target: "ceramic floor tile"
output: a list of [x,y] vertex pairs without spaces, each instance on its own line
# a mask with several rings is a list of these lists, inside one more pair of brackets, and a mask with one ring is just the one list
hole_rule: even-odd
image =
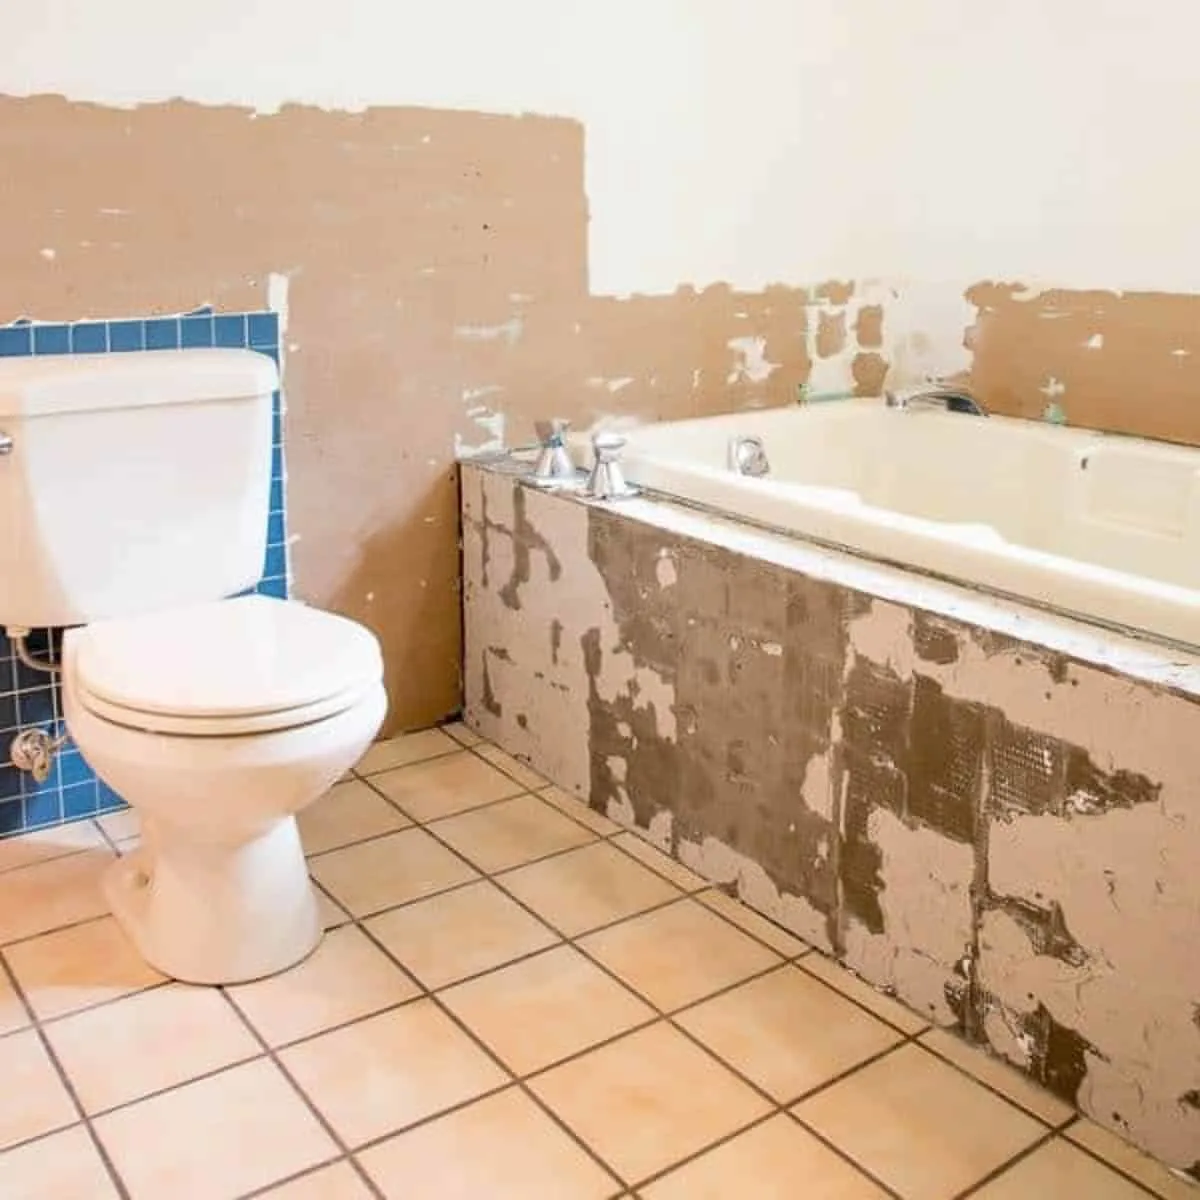
[[1065,1136],[1078,1145],[1084,1147],[1121,1171],[1133,1177],[1157,1195],[1168,1200],[1197,1200],[1200,1190],[1196,1186],[1178,1178],[1162,1164],[1143,1154],[1130,1144],[1091,1120],[1082,1117],[1066,1131]]
[[678,1014],[677,1023],[781,1103],[789,1102],[897,1043],[903,1036],[792,964],[788,965]]
[[1045,1133],[1045,1127],[920,1047],[910,1044],[878,1060],[796,1106],[798,1116],[885,1183],[910,1200],[948,1200],[1032,1144]]
[[218,989],[171,983],[51,1022],[45,1028],[46,1035],[86,1111],[93,1114],[259,1054],[261,1048]]
[[90,819],[35,831],[0,840],[0,872],[49,860],[89,849],[104,849],[105,842],[96,825]]
[[1071,1118],[1075,1112],[1068,1104],[1037,1084],[1026,1075],[980,1048],[968,1045],[965,1041],[946,1030],[934,1029],[921,1036],[919,1042],[997,1091],[1050,1125],[1059,1125]]
[[133,1200],[215,1200],[240,1196],[338,1156],[338,1148],[276,1066],[267,1059],[259,1059],[104,1115],[95,1121],[95,1128]]
[[551,781],[536,772],[527,765],[501,749],[494,745],[485,743],[475,746],[475,752],[516,781],[525,789],[534,790],[547,786]]
[[282,1062],[342,1138],[352,1147],[394,1131],[502,1085],[508,1077],[430,1000],[421,1000],[291,1047],[280,1053]]
[[421,829],[410,828],[366,842],[328,852],[309,860],[312,874],[337,902],[355,916],[363,916],[437,892],[477,877],[477,872]]
[[36,935],[65,925],[105,914],[108,908],[101,892],[100,881],[103,871],[115,858],[110,850],[92,849],[13,869],[0,874],[0,944]]
[[460,720],[440,727],[446,733],[463,746],[472,747],[480,744],[486,740]]
[[523,1200],[602,1200],[618,1191],[615,1181],[527,1097],[515,1087],[484,1099],[362,1152],[360,1161],[389,1200]]
[[678,890],[657,875],[606,843],[596,843],[516,870],[499,877],[501,885],[553,926],[570,937],[642,911],[679,896]]
[[642,1200],[724,1200],[742,1195],[757,1200],[850,1200],[885,1200],[886,1193],[787,1116],[781,1114],[739,1135],[639,1190]]
[[543,799],[571,818],[583,824],[601,836],[608,836],[621,830],[621,826],[604,815],[594,810],[575,796],[561,788],[551,786],[540,790],[536,793]]
[[1146,1200],[1147,1193],[1139,1186],[1106,1167],[1067,1141],[1055,1139],[1018,1162],[972,1195],[979,1200],[1030,1200],[1035,1197],[1080,1197],[1089,1200]]
[[697,892],[710,886],[706,880],[652,845],[636,833],[626,831],[611,839],[613,844],[621,848],[686,892]]
[[388,912],[365,922],[366,927],[426,988],[435,989],[504,964],[554,944],[560,938],[487,880],[483,880]]
[[518,1075],[528,1074],[655,1017],[654,1011],[571,947],[561,946],[441,992],[440,1000]]
[[797,965],[909,1035],[918,1033],[928,1028],[929,1022],[901,1004],[878,990],[822,953],[814,952],[803,957]]
[[118,843],[140,836],[141,824],[140,818],[136,811],[129,808],[100,815],[96,821],[108,838]]
[[17,992],[13,987],[6,972],[0,969],[0,1035],[22,1028],[30,1024],[29,1015]]
[[523,795],[439,821],[429,827],[438,838],[446,842],[486,874],[503,871],[559,851],[582,845],[596,839],[594,834],[533,795]]
[[697,896],[698,901],[720,914],[785,957],[791,958],[808,952],[810,948],[802,941],[777,924],[768,920],[741,902],[717,890],[709,890]]
[[419,988],[357,927],[350,925],[329,932],[312,955],[290,970],[256,982],[229,988],[228,994],[269,1044],[276,1047],[397,1004],[419,994]]
[[323,930],[327,931],[345,924],[352,920],[349,914],[328,895],[320,886],[314,887],[318,908],[318,914]]
[[719,1063],[663,1022],[573,1059],[532,1080],[529,1086],[561,1119],[627,1181],[637,1181],[662,1170],[757,1119],[769,1109],[767,1103]]
[[6,1200],[118,1200],[119,1195],[90,1136],[81,1124],[0,1154],[0,1192]]
[[440,728],[430,728],[401,735],[374,743],[354,768],[359,775],[368,776],[387,770],[423,761],[456,751],[461,747]]
[[309,1173],[263,1193],[260,1200],[372,1200],[372,1193],[349,1161],[344,1160]]
[[454,753],[422,763],[398,768],[372,777],[372,784],[415,820],[423,822],[451,815],[518,794],[524,790],[522,786],[471,752],[460,749]]
[[22,990],[39,1018],[46,1020],[104,1001],[116,999],[164,981],[164,976],[144,962],[112,916],[105,916],[9,946],[4,952]]
[[781,962],[779,956],[690,898],[617,924],[579,940],[580,947],[663,1011],[673,1011]]
[[356,779],[338,784],[298,815],[298,824],[306,854],[312,855],[402,828],[411,823],[365,782]]
[[30,1029],[0,1037],[0,1149],[78,1121],[78,1111],[36,1032]]

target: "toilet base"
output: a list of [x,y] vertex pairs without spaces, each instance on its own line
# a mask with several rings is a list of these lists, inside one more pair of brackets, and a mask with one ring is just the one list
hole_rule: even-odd
[[110,867],[104,879],[104,890],[113,914],[145,960],[165,975],[188,983],[216,985],[247,982],[280,972],[306,958],[319,944],[322,932],[316,897],[309,878],[295,817],[288,815],[274,822],[260,836],[236,845],[195,841],[195,831],[178,831],[142,816],[142,846]]

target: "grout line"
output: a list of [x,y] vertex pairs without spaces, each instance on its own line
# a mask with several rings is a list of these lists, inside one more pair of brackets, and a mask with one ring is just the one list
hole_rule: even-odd
[[991,1170],[985,1175],[966,1188],[955,1194],[952,1200],[966,1200],[966,1198],[977,1194],[979,1190],[1037,1151],[1058,1138],[1056,1132],[1051,1129],[1022,1150]]
[[[43,1137],[82,1124],[116,1191],[121,1200],[131,1200],[130,1193],[107,1150],[97,1133],[64,1066],[56,1054],[50,1041],[40,1023],[29,1000],[4,956],[0,953],[0,978],[5,978],[30,1018],[32,1029],[77,1112],[80,1120],[38,1136]],[[22,1145],[39,1139],[33,1138],[17,1144]],[[11,1145],[4,1150],[16,1148]]]
[[357,1165],[350,1154],[339,1154],[334,1157],[292,1174],[275,1180],[269,1183],[238,1195],[237,1200],[250,1200],[267,1195],[278,1188],[303,1180],[341,1162],[348,1162],[353,1170]]

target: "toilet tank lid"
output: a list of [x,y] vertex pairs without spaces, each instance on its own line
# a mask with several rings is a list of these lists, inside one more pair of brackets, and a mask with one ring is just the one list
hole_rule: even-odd
[[84,354],[0,357],[0,417],[60,415],[71,412],[142,407],[269,395],[278,387],[279,375],[275,361],[263,353],[244,349],[201,348]]

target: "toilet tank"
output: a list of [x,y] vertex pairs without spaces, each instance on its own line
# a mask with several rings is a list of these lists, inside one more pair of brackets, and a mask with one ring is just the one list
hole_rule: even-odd
[[270,492],[273,392],[279,384],[276,363],[266,355],[239,349],[197,349],[0,359],[0,526],[0,627],[61,626],[220,598],[254,585],[263,571]]

